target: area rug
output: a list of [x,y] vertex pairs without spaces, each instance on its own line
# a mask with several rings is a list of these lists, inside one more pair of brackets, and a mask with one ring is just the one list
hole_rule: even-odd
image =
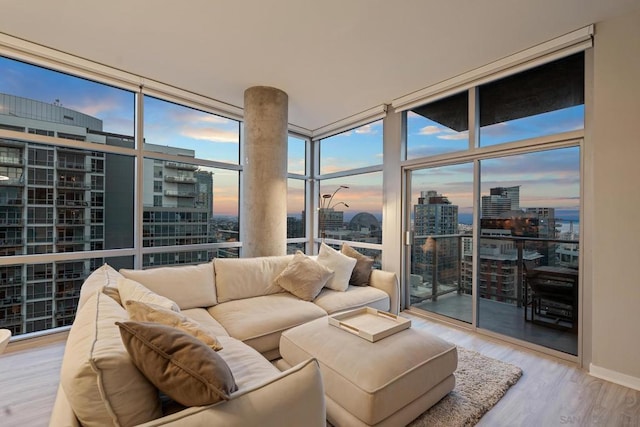
[[454,390],[426,412],[408,425],[412,427],[443,426],[449,427],[468,426],[474,426],[486,412],[490,410],[522,375],[522,370],[517,366],[488,357],[474,351],[458,347],[458,368],[455,372],[456,382]]

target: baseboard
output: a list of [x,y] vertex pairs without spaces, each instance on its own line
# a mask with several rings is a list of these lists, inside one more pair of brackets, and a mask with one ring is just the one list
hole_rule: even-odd
[[605,368],[597,366],[591,363],[589,367],[589,374],[595,377],[615,383],[626,387],[640,391],[640,378],[632,376],[615,371]]

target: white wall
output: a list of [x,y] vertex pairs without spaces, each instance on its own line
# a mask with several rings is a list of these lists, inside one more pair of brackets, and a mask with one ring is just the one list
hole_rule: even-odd
[[593,57],[593,121],[586,141],[593,154],[592,164],[587,164],[585,174],[593,183],[593,194],[586,194],[585,198],[590,199],[593,217],[589,228],[584,231],[589,234],[591,256],[586,258],[587,263],[591,258],[592,310],[590,346],[591,360],[590,371],[595,375],[640,389],[640,141],[640,10],[634,13],[596,24]]

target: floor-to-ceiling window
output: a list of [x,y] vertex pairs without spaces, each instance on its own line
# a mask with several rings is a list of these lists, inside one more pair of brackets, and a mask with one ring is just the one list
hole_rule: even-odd
[[298,249],[306,253],[307,237],[307,226],[308,222],[306,216],[307,208],[306,204],[308,190],[307,185],[309,173],[307,169],[307,148],[311,141],[307,139],[290,135],[288,138],[288,159],[287,163],[288,167],[287,194],[287,253],[295,253]]
[[205,262],[216,256],[238,256],[241,244],[238,240],[238,210],[240,122],[193,108],[146,95],[135,85],[106,84],[0,56],[0,247],[0,326],[20,335],[70,325],[74,318],[81,285],[90,273],[105,262],[116,268],[147,267]]
[[572,355],[578,355],[579,295],[579,225],[581,198],[581,148],[584,125],[584,53],[577,53],[506,77],[475,86],[406,111],[406,158],[404,165],[406,188],[405,224],[410,237],[405,254],[407,272],[405,279],[406,303],[409,307],[472,324],[476,327]]
[[382,169],[383,137],[382,121],[380,120],[316,141],[319,145],[319,173],[315,177],[318,183],[317,220],[317,235],[320,240],[336,248],[346,242],[358,251],[375,259],[375,264],[379,269],[382,249],[382,214],[383,194]]

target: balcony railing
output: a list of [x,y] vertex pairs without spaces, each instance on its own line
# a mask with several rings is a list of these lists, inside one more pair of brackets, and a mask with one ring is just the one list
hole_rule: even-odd
[[4,318],[0,318],[0,326],[6,327],[7,326],[18,325],[22,323],[22,319],[23,319],[22,315],[18,314],[14,314],[16,315],[8,315]]
[[73,206],[78,207],[76,206],[86,207],[89,205],[88,202],[79,200],[56,200],[56,205],[61,206]]
[[9,166],[23,166],[24,164],[24,159],[19,157],[5,156],[0,156],[0,165]]
[[58,188],[73,189],[90,190],[91,188],[90,184],[84,183],[85,182],[69,181],[57,181],[56,183],[56,187]]
[[22,226],[24,221],[20,218],[3,218],[1,219],[0,220],[0,227],[9,227]]
[[22,246],[23,242],[23,238],[2,238],[4,239],[0,239],[0,247],[7,247]]
[[59,244],[71,244],[84,243],[88,241],[89,241],[89,236],[81,235],[79,236],[71,236],[59,237],[56,239],[56,243]]
[[168,168],[182,170],[196,171],[198,168],[198,166],[193,164],[177,162],[176,162],[169,161],[165,162],[165,167]]
[[170,190],[164,190],[164,194],[165,196],[174,197],[189,198],[193,198],[197,196],[197,192],[185,192]]
[[24,179],[20,178],[8,178],[10,179],[0,180],[0,186],[24,186],[25,184]]
[[178,176],[165,176],[165,180],[166,182],[175,183],[189,183],[193,184],[197,183],[197,179],[193,178],[194,177]]
[[[421,274],[412,273],[411,292],[412,300],[424,301],[430,299],[434,301],[447,293],[472,294],[472,244],[465,245],[464,239],[472,242],[472,236],[468,234],[451,234],[449,235],[418,235],[413,238],[412,271],[419,265],[422,269]],[[511,303],[521,307],[524,303],[524,261],[536,262],[546,256],[534,249],[525,249],[525,244],[534,245],[563,245],[577,248],[579,240],[556,239],[512,236],[480,235],[481,245],[483,241],[513,241],[513,247],[479,247],[479,259],[478,289],[480,297]],[[447,250],[443,243],[448,241],[456,243]],[[562,265],[558,258],[546,261]],[[425,253],[416,257],[416,247]],[[454,254],[451,250],[458,250]],[[573,252],[577,255],[577,249]],[[505,268],[504,263],[508,264]]]
[[89,171],[90,169],[85,163],[69,161],[61,160],[57,162],[57,168],[60,169],[64,170],[85,171]]

